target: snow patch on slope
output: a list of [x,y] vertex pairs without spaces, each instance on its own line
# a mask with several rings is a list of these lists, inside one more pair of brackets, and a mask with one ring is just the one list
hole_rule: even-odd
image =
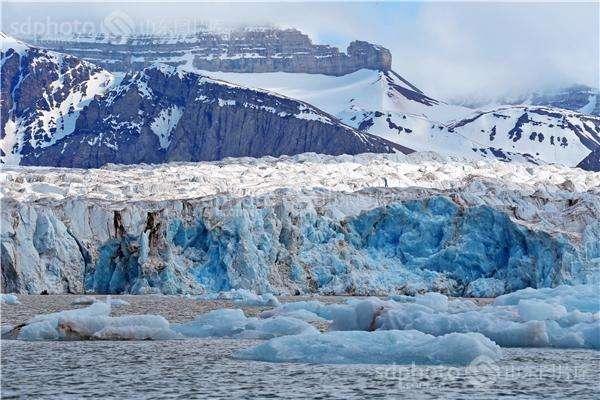
[[170,136],[177,125],[183,113],[182,107],[172,106],[165,109],[161,110],[159,114],[150,125],[151,130],[158,136],[161,148],[166,149],[170,146]]

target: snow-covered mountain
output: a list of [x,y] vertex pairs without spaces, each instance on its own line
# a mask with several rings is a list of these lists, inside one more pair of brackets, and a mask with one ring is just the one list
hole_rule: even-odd
[[428,96],[394,71],[377,71],[364,69],[341,77],[336,77],[312,74],[267,73],[263,74],[202,72],[218,78],[251,86],[267,88],[308,102],[336,116],[349,125],[418,151],[434,151],[444,154],[474,158],[492,158],[508,161],[523,161],[556,163],[596,170],[600,169],[600,164],[594,161],[582,162],[593,157],[593,152],[600,149],[600,117],[557,108],[532,106],[503,106],[488,110],[474,110],[466,107],[448,104]]
[[98,67],[73,57],[29,46],[3,36],[2,67],[3,84],[2,91],[2,133],[1,142],[3,163],[80,167],[96,167],[109,163],[157,163],[169,161],[217,160],[225,157],[297,154],[309,151],[333,155],[369,152],[411,151],[377,137],[354,130],[322,111],[306,103],[263,90],[250,89],[163,65],[154,66],[117,77]]
[[461,98],[453,99],[452,103],[461,105],[472,108],[492,108],[499,105],[529,105],[551,107],[555,107],[592,115],[600,116],[600,90],[589,86],[576,84],[557,89],[533,92],[533,93],[493,98],[483,96],[479,98]]
[[[535,103],[552,105],[512,105],[475,109],[447,103],[428,95],[397,73],[391,70],[391,54],[383,47],[364,42],[353,42],[345,54],[330,46],[313,44],[308,37],[295,30],[256,30],[245,30],[228,34],[211,34],[206,32],[188,37],[134,37],[112,43],[107,37],[76,37],[69,41],[46,41],[45,44],[99,62],[110,68],[140,70],[150,63],[157,61],[177,66],[177,77],[185,71],[190,76],[198,74],[256,89],[256,93],[276,93],[301,102],[295,107],[315,107],[356,130],[374,135],[399,146],[401,150],[434,151],[448,155],[478,159],[493,159],[539,163],[554,163],[600,171],[600,116],[554,107],[572,104],[568,98],[553,102],[540,100]],[[188,160],[214,159],[228,155],[249,155],[282,154],[274,150],[271,143],[262,139],[252,142],[255,147],[240,150],[234,142],[226,145],[228,151],[223,152],[213,138],[200,135],[190,142],[180,129],[171,125],[182,110],[178,101],[172,102],[168,97],[162,100],[148,100],[138,115],[134,115],[133,103],[119,103],[118,109],[124,106],[130,113],[126,120],[120,120],[121,114],[107,102],[100,102],[115,115],[103,114],[107,124],[88,118],[78,131],[91,143],[106,142],[106,152],[116,153],[106,157],[118,162],[139,162],[118,158],[114,136],[122,131],[139,132],[167,129],[173,136],[183,140],[179,148],[185,150],[203,145],[202,158],[189,156]],[[118,143],[120,149],[143,144],[157,155],[150,157],[143,155],[140,159],[153,162],[182,159],[165,148],[166,144],[177,146],[168,140],[165,133],[159,133],[138,142]],[[337,147],[329,141],[308,140],[312,146],[283,143],[284,152],[306,150],[335,154],[368,150],[361,146]],[[230,129],[245,120],[244,135],[226,133],[236,143],[254,136],[254,125],[248,130],[248,119],[228,119]],[[64,152],[56,146],[51,150],[44,150],[50,157],[48,164],[56,163]],[[143,79],[154,74],[143,71],[139,76],[129,73],[127,80]],[[76,153],[89,158],[97,158],[96,151],[87,149]],[[130,48],[134,55],[128,60],[121,60],[124,48]],[[232,110],[231,97],[228,102],[218,102],[219,108]],[[272,97],[274,113],[279,114],[280,101]],[[38,150],[30,163],[40,163],[42,150]],[[68,146],[77,149],[76,136],[71,136]],[[389,143],[388,148],[372,147],[368,151],[389,151]],[[267,110],[262,106],[251,108],[264,114]],[[269,149],[262,153],[255,149],[263,145]],[[283,137],[297,144],[295,139],[281,133]],[[155,110],[148,109],[155,103],[161,105]],[[94,133],[101,133],[101,139],[93,139]],[[589,104],[578,108],[588,112]],[[285,109],[280,116],[291,115]],[[179,88],[175,78],[170,81]],[[88,165],[80,160],[76,165]],[[104,99],[116,97],[112,93]]]
[[96,95],[102,95],[115,81],[114,76],[101,68],[75,57],[29,46],[0,32],[0,38],[2,46],[1,61],[1,77],[0,107],[2,123],[0,141],[0,156],[3,163],[19,164],[24,156],[35,150],[40,151],[53,145],[74,132],[76,122],[82,109],[88,105]]

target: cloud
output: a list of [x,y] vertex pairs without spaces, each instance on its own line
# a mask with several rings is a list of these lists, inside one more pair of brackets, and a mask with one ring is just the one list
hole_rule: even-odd
[[394,69],[426,92],[441,98],[506,95],[575,83],[599,86],[600,60],[599,47],[599,7],[597,3],[528,3],[508,2],[502,3],[450,2],[292,3],[185,3],[162,2],[141,3],[109,3],[61,4],[3,3],[3,27],[18,21],[34,20],[71,21],[78,18],[97,26],[111,11],[119,10],[131,16],[142,29],[188,28],[196,22],[209,22],[212,26],[227,25],[261,25],[270,24],[281,27],[295,27],[307,32],[315,42],[335,45],[345,48],[350,41],[358,39],[371,41],[386,46],[392,51]]

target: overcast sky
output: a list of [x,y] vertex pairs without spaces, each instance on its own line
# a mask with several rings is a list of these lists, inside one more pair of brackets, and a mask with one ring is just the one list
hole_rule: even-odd
[[14,30],[35,29],[34,23],[42,23],[43,29],[57,29],[56,24],[76,22],[87,27],[98,26],[112,14],[134,21],[136,29],[183,29],[193,21],[204,21],[216,25],[244,24],[257,25],[271,24],[282,27],[295,27],[304,31],[317,43],[332,44],[345,48],[350,41],[360,39],[378,43],[390,49],[393,56],[393,66],[396,71],[431,95],[442,98],[473,96],[505,95],[575,83],[599,86],[600,63],[599,36],[600,3],[562,3],[554,2],[532,3],[510,2],[499,3],[451,2],[289,3],[262,3],[212,4],[160,2],[130,4],[105,2],[101,4],[81,3],[28,3],[3,1],[2,6],[2,29],[14,34]]

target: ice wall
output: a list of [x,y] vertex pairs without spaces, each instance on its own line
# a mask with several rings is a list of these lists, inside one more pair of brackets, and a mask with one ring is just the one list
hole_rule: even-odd
[[[491,178],[471,177],[463,185],[444,189],[427,187],[361,187],[356,191],[335,191],[320,187],[276,188],[247,196],[222,192],[188,199],[182,195],[155,201],[135,198],[113,200],[105,191],[100,198],[84,194],[56,196],[45,186],[46,196],[24,199],[11,192],[2,199],[2,288],[3,292],[32,293],[94,292],[103,293],[196,293],[244,288],[257,292],[377,295],[434,291],[457,295],[494,296],[530,286],[543,287],[596,281],[600,263],[600,205],[597,186],[574,190],[561,189],[559,185],[511,187]],[[10,179],[14,189],[16,179],[35,180],[23,172]],[[266,186],[271,173],[267,160],[262,185]],[[110,183],[106,177],[96,190]],[[296,171],[296,178],[307,172]],[[234,164],[223,168],[242,168]],[[29,186],[45,184],[29,182]]]

